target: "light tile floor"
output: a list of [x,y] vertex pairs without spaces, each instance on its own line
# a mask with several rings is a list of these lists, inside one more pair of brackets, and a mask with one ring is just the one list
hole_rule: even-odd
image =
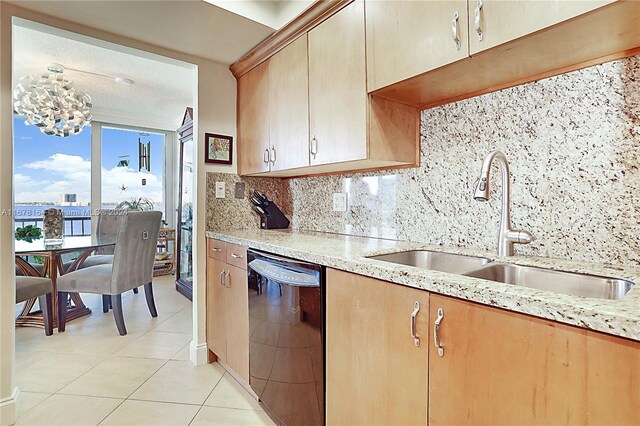
[[128,336],[118,336],[112,313],[102,314],[101,296],[83,295],[83,300],[93,310],[91,315],[67,323],[66,332],[46,337],[42,329],[22,327],[16,328],[16,380],[21,392],[21,407],[16,425],[274,425],[260,406],[242,386],[217,363],[197,367],[189,361],[189,345],[192,333],[192,304],[174,290],[173,276],[154,278],[155,299],[159,316],[153,319],[149,314],[142,289],[138,295],[128,292],[123,297],[124,313]]

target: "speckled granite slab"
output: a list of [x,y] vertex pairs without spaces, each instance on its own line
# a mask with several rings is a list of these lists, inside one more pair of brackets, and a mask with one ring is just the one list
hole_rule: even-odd
[[251,247],[257,249],[391,282],[518,312],[640,341],[640,285],[636,285],[622,300],[604,300],[583,298],[555,293],[407,266],[366,258],[371,255],[419,249],[425,249],[488,257],[496,261],[551,268],[568,271],[623,278],[640,284],[640,269],[572,262],[543,258],[520,256],[500,258],[489,252],[452,247],[432,246],[408,242],[316,232],[266,231],[254,229],[207,232],[208,237]]

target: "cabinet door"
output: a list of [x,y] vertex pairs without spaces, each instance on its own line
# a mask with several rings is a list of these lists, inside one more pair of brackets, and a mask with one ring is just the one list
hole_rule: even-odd
[[227,301],[227,292],[224,283],[224,274],[226,270],[226,264],[210,257],[207,260],[207,324],[206,328],[207,342],[208,349],[215,353],[221,361],[226,362],[227,356],[227,348],[226,344],[227,338],[226,309]]
[[252,174],[269,171],[268,151],[269,147],[269,61],[266,61],[239,78],[237,84],[238,97],[237,101],[238,141],[238,171],[240,175]]
[[[432,327],[440,307],[444,310],[439,335],[444,352],[442,358],[435,349],[429,352],[429,425],[524,424],[640,424],[640,368],[640,343],[498,309],[440,296],[430,295],[430,317]],[[430,332],[432,346],[434,337]]]
[[[328,425],[425,425],[427,420],[428,310],[428,293],[349,273],[329,269],[327,273],[326,294],[326,419]],[[410,333],[411,317],[416,301],[420,308],[416,316],[416,330],[421,342],[417,347]]]
[[270,81],[269,85],[270,93],[270,138],[273,149],[271,170],[276,171],[308,166],[309,162],[309,95],[307,35],[305,34],[279,52],[270,59],[269,71]]
[[[577,0],[573,1],[559,0],[515,1],[493,0],[469,0],[469,46],[471,55],[548,27],[613,2],[613,0]],[[476,14],[479,14],[479,23],[482,36],[478,34],[476,27]]]
[[247,272],[235,266],[227,265],[226,267],[229,273],[227,284],[227,302],[226,317],[227,331],[226,335],[227,339],[227,365],[249,384],[249,325],[248,302],[248,293]]
[[[426,1],[404,0],[387,1],[367,0],[365,4],[366,12],[366,32],[368,88],[370,92],[461,59],[468,57],[467,0],[445,1]],[[459,44],[454,40],[453,27],[456,14],[457,18],[456,28],[459,40]]]
[[363,159],[367,158],[367,109],[364,6],[362,0],[357,0],[308,32],[309,56],[309,93],[310,131],[312,148],[316,154],[311,154],[310,163],[316,165]]

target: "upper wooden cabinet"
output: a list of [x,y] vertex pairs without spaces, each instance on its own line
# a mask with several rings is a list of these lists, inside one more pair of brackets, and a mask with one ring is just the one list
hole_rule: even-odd
[[429,425],[525,424],[574,424],[587,425],[640,424],[640,368],[640,343],[553,322],[456,299],[430,294],[430,323],[433,328],[441,310],[442,316],[437,334],[439,343],[443,350],[442,357],[437,352],[434,332],[430,333],[429,376]]
[[469,53],[467,21],[467,0],[447,1],[431,1],[397,0],[393,1],[367,0],[366,5],[366,38],[368,90],[372,91],[467,57]]
[[471,55],[559,23],[613,2],[613,0],[574,0],[570,1],[564,0],[513,1],[495,0],[469,0],[469,48]]
[[265,113],[269,114],[271,148],[271,170],[276,171],[309,166],[309,77],[307,47],[307,35],[305,34],[276,54],[269,61],[269,106]]
[[[418,165],[419,160],[419,111],[415,108],[381,98],[369,96],[367,91],[364,2],[356,0],[319,24],[239,79],[238,113],[239,121],[239,171],[240,175],[293,176]],[[263,89],[268,86],[266,96]],[[248,94],[252,89],[254,96]]]
[[265,172],[269,171],[270,161],[270,150],[269,89],[269,61],[261,64],[238,79],[237,86],[237,95],[238,171],[241,175]]
[[364,3],[357,0],[309,32],[309,84],[311,144],[311,165],[318,165],[347,161],[367,159],[367,105],[365,43]]
[[[395,48],[405,52],[405,61],[394,59],[398,53],[390,51],[383,57],[376,52],[374,58],[389,59],[387,75],[394,73],[402,80],[389,78],[382,83],[370,77],[370,87],[375,95],[424,109],[540,79],[637,53],[640,46],[640,1],[573,1],[569,0],[541,1],[517,1],[483,0],[478,11],[478,26],[483,35],[480,41],[475,18],[479,0],[469,0],[468,15],[469,27],[463,42],[470,45],[470,57],[447,63],[443,60],[440,67],[434,68],[429,64],[416,74],[414,69],[408,74],[402,65],[407,61],[424,62],[423,55],[439,57],[443,45],[435,44],[420,52],[401,44]],[[417,15],[434,8],[438,1],[410,2],[396,6],[406,8],[405,15],[411,10]],[[404,25],[410,24],[412,20],[402,19],[396,31],[390,31],[391,37],[396,37]],[[366,7],[378,8],[389,2],[372,0]],[[382,67],[369,61],[369,70]],[[388,21],[395,21],[390,15]]]
[[[428,339],[429,330],[428,319],[428,292],[407,288],[378,280],[341,271],[329,269],[327,273],[326,294],[326,425],[423,425],[427,423]],[[417,346],[412,332],[419,338]]]

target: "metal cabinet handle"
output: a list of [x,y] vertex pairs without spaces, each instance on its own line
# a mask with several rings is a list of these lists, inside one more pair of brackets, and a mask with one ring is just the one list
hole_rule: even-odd
[[225,287],[230,288],[231,286],[229,282],[230,272],[231,271],[224,271],[225,277],[224,276]]
[[314,135],[311,141],[310,148],[310,152],[312,155],[314,160],[315,158],[316,160],[317,150],[317,140]]
[[440,342],[440,325],[443,319],[444,315],[443,309],[439,308],[437,312],[437,317],[434,324],[434,343],[438,351],[438,356],[443,357],[444,355],[444,350]]
[[267,164],[269,163],[269,150],[270,149],[266,148],[263,154],[263,162]]
[[225,286],[224,281],[224,277],[225,271],[223,270],[220,274],[220,285]]
[[415,347],[419,347],[420,343],[420,339],[416,334],[416,317],[417,315],[420,310],[420,305],[418,301],[415,301],[414,305],[414,309],[411,315],[411,336],[414,340]]
[[231,257],[235,258],[236,259],[242,259],[243,257],[243,256],[233,253],[231,253]]
[[275,164],[276,160],[276,151],[275,147],[271,146],[272,159],[270,155],[270,160],[272,164]]
[[483,33],[481,25],[481,14],[483,6],[483,0],[477,0],[477,5],[475,9],[475,14],[474,19],[475,29],[478,35],[478,41],[482,42],[483,40]]
[[456,44],[457,50],[460,50],[461,46],[460,38],[459,19],[459,15],[458,11],[455,11],[453,16],[452,23],[451,32],[452,30],[452,37],[454,41]]
[[213,247],[211,250],[213,252],[220,252],[223,250],[220,248]]

